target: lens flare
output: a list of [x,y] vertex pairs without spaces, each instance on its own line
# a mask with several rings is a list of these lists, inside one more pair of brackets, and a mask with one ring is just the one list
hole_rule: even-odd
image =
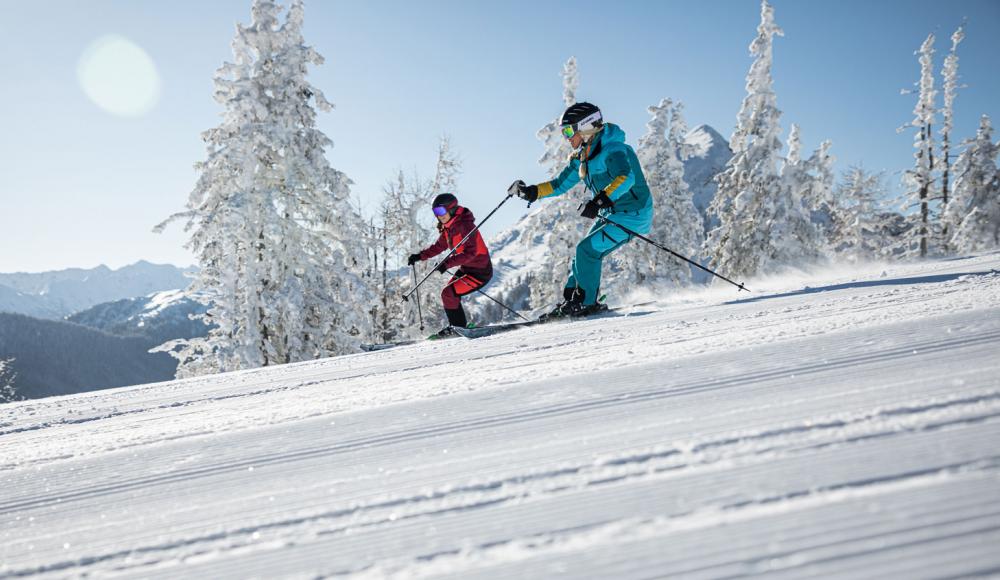
[[149,112],[158,102],[161,90],[161,81],[155,63],[146,51],[131,41],[119,35],[107,35],[99,38],[89,45],[82,55],[77,66],[77,75],[82,91],[100,108],[112,114],[124,117],[140,117]]

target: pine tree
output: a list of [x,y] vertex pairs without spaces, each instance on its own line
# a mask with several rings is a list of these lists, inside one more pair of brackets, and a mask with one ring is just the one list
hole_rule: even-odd
[[798,211],[795,207],[784,207],[782,182],[776,169],[781,147],[779,121],[781,113],[777,108],[771,73],[772,64],[773,38],[784,34],[774,21],[773,7],[765,0],[761,3],[761,19],[757,36],[749,47],[754,60],[747,77],[747,93],[738,116],[737,126],[730,140],[733,156],[717,178],[719,189],[708,211],[719,219],[719,226],[710,231],[705,244],[705,253],[711,257],[711,266],[728,277],[752,275],[785,258],[776,243],[788,244],[791,240],[780,237],[788,228],[781,222]]
[[918,256],[922,258],[927,256],[930,250],[929,242],[933,234],[932,225],[931,206],[935,164],[934,155],[934,143],[932,130],[935,114],[935,101],[936,93],[933,74],[934,34],[930,34],[921,46],[918,52],[921,69],[921,77],[919,83],[918,99],[910,126],[918,129],[914,136],[915,160],[915,167],[904,174],[904,182],[911,205],[918,209],[918,213],[908,215],[909,228],[903,243],[904,257]]
[[[964,38],[964,25],[958,28],[951,37],[952,45],[949,54],[945,59],[942,71],[943,83],[943,99],[941,135],[942,139],[941,150],[942,184],[941,204],[942,214],[946,213],[949,202],[950,188],[950,148],[951,132],[953,128],[953,118],[954,102],[959,85],[957,46]],[[949,239],[950,235],[948,223],[943,221],[941,225],[941,237],[945,252],[948,252]]]
[[[584,187],[581,183],[559,198],[539,202],[522,221],[522,230],[543,237],[542,245],[547,249],[547,262],[539,269],[524,273],[528,280],[532,308],[536,308],[557,302],[562,300],[562,289],[569,272],[571,263],[575,253],[575,245],[584,234],[584,220],[580,219],[576,211],[580,201],[585,197]],[[538,161],[545,169],[549,178],[554,178],[568,163],[572,150],[568,142],[561,134],[561,110],[559,116],[537,131],[537,137],[545,146],[545,151]],[[562,74],[564,106],[568,107],[576,102],[576,91],[579,85],[576,59],[572,56],[564,66]]]
[[[683,117],[683,105],[666,98],[659,103],[648,108],[651,118],[647,124],[647,133],[639,140],[636,152],[654,199],[655,218],[648,236],[677,252],[695,259],[702,243],[701,218],[693,203],[691,192],[684,178],[684,162],[691,154],[691,147],[683,140],[688,128]],[[641,243],[633,249],[615,254],[614,261],[623,272],[619,279],[642,285],[654,280],[672,286],[683,286],[691,283],[691,266],[648,244]],[[613,277],[609,285],[616,283]]]
[[834,196],[835,178],[834,163],[836,159],[830,152],[832,145],[831,140],[824,140],[811,156],[807,163],[812,177],[811,186],[805,196],[805,204],[812,221],[816,225],[820,239],[821,244],[828,243],[832,235],[832,214],[835,202]]
[[846,172],[837,187],[836,202],[833,207],[832,232],[831,246],[836,253],[845,257],[847,261],[854,262],[886,256],[886,246],[884,242],[889,233],[891,224],[885,221],[892,216],[881,210],[880,202],[885,196],[884,173],[871,173],[859,166],[853,166]]
[[788,152],[780,173],[779,189],[773,197],[774,214],[771,222],[772,234],[771,254],[767,257],[775,264],[796,264],[817,259],[821,254],[822,238],[816,223],[820,218],[812,217],[828,210],[824,204],[829,196],[824,194],[825,178],[814,173],[819,169],[826,169],[829,143],[825,143],[809,160],[802,160],[800,130],[797,124],[792,123],[787,144]]
[[13,370],[13,366],[14,358],[9,359],[0,359],[0,404],[15,401],[20,399],[14,386],[14,382],[16,378],[16,374]]
[[997,167],[997,158],[1000,153],[1000,142],[993,143],[991,119],[983,114],[976,138],[966,141],[966,150],[956,160],[955,171],[957,176],[953,198],[946,211],[945,222],[952,224],[954,228],[950,244],[957,252],[972,253],[1000,248],[1000,172]]
[[364,252],[356,242],[365,229],[359,213],[349,202],[351,180],[328,164],[323,151],[333,143],[315,127],[315,106],[326,112],[332,108],[321,92],[306,81],[307,65],[321,65],[324,59],[304,42],[301,32],[304,14],[302,0],[293,0],[282,25],[280,7],[267,0],[254,0],[250,26],[239,25],[232,45],[235,61],[223,64],[215,75],[215,99],[225,107],[223,124],[204,133],[209,158],[195,166],[202,173],[184,211],[169,218],[158,230],[174,219],[187,218],[186,231],[192,232],[187,246],[195,252],[201,269],[190,290],[193,297],[211,306],[203,319],[214,327],[206,338],[171,342],[157,348],[179,358],[178,376],[249,368],[318,358],[352,350],[369,324],[364,306],[370,295],[359,273],[364,265]]

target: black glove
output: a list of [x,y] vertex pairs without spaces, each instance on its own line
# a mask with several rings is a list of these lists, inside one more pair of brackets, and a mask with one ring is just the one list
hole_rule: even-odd
[[436,267],[436,271],[441,274],[445,274],[448,268],[445,261],[441,261],[443,262]]
[[589,201],[584,205],[580,215],[591,220],[596,218],[600,209],[613,207],[614,203],[610,199],[605,192],[601,192],[600,194]]
[[508,189],[508,193],[525,199],[529,204],[535,202],[538,198],[538,189],[537,185],[526,185],[523,180],[515,180]]
[[415,254],[413,254],[409,255],[407,263],[410,266],[414,265],[417,262],[421,261],[421,257],[419,253]]

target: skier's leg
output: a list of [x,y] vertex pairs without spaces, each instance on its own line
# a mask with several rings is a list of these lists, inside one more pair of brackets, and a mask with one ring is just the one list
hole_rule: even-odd
[[455,283],[462,277],[457,273],[442,290],[441,295],[442,303],[450,326],[465,326],[464,320],[465,314],[462,308],[460,299],[455,289]]
[[442,300],[450,326],[467,327],[467,318],[461,303],[461,297],[468,294],[485,285],[488,280],[482,280],[465,273],[460,269],[442,291]]
[[588,234],[578,243],[573,265],[571,279],[584,293],[583,302],[585,306],[594,305],[597,301],[601,278],[602,260],[609,254],[629,241],[629,235],[616,226],[607,224],[595,225]]

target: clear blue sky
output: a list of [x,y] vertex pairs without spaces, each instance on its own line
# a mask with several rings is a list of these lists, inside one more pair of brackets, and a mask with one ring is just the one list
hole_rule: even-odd
[[[570,55],[578,58],[581,85],[577,97],[601,105],[607,119],[622,125],[633,145],[645,130],[646,107],[667,96],[684,102],[689,125],[710,124],[728,138],[743,97],[749,45],[760,19],[756,0],[612,2],[324,1],[306,2],[306,40],[328,59],[310,78],[338,108],[321,116],[320,127],[336,142],[327,159],[355,181],[354,191],[371,207],[398,167],[431,175],[438,135],[448,133],[464,161],[459,196],[481,216],[499,202],[507,185],[518,176],[530,182],[542,179],[536,130],[562,111],[560,69]],[[199,133],[218,124],[220,107],[212,98],[212,73],[230,54],[234,22],[248,22],[251,0],[215,0],[208,2],[133,0],[44,1],[7,3],[0,53],[3,176],[0,183],[1,272],[124,265],[140,259],[186,265],[194,261],[182,245],[186,237],[178,224],[160,236],[149,230],[165,217],[182,208],[198,176],[191,166],[206,156]],[[964,88],[956,103],[956,138],[972,136],[983,112],[1000,122],[1000,77],[996,74],[1000,52],[1000,3],[996,0],[774,0],[776,18],[786,35],[776,40],[774,76],[785,137],[792,122],[800,124],[805,149],[812,150],[822,139],[832,139],[839,172],[854,163],[888,171],[893,182],[912,164],[912,133],[896,134],[896,128],[910,120],[915,98],[898,94],[917,80],[920,69],[913,53],[929,32],[937,33],[937,65],[948,50],[951,32],[967,17],[966,38],[959,51]],[[77,63],[92,41],[106,34],[123,35],[150,54],[163,82],[158,104],[144,116],[125,118],[106,113],[88,98],[77,79]],[[515,221],[524,208],[512,202],[485,229],[491,234]]]

